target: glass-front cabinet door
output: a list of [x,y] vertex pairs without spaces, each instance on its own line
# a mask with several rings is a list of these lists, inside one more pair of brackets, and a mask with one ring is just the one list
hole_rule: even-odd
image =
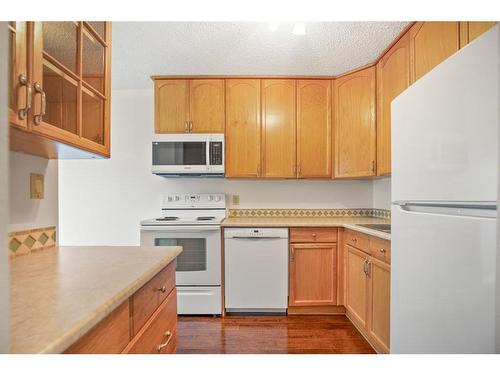
[[15,126],[26,129],[28,125],[28,117],[30,113],[31,99],[31,88],[29,83],[28,60],[28,22],[9,22],[8,26],[9,32],[9,49],[10,57],[8,58],[9,82],[10,86],[8,102],[9,104],[9,122]]
[[109,122],[106,121],[109,116],[110,29],[110,24],[106,22],[38,22],[34,22],[33,51],[33,131],[104,155],[109,155]]

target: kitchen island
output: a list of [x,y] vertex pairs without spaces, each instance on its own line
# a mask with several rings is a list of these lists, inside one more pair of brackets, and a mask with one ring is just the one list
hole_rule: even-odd
[[[10,266],[11,353],[62,353],[84,336],[116,310],[123,306],[129,311],[129,300],[132,308],[134,293],[138,294],[144,287],[170,268],[170,274],[174,275],[176,257],[182,252],[182,247],[172,246],[78,246],[72,247],[60,246],[11,259]],[[136,331],[126,332],[127,343],[141,327],[136,327]],[[159,285],[158,292],[168,294],[169,290]],[[148,316],[154,315],[151,307],[145,310]],[[175,278],[171,290],[175,298]],[[158,306],[161,302],[163,298],[158,298]]]

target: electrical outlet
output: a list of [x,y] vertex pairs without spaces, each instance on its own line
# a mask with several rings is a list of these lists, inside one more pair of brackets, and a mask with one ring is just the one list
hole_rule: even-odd
[[240,201],[240,196],[238,195],[232,195],[232,204],[235,205],[239,205]]
[[30,176],[30,195],[31,199],[43,199],[44,197],[44,175],[31,173]]

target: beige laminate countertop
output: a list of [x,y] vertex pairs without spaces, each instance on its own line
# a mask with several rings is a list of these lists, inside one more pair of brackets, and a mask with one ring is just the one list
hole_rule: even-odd
[[61,353],[80,338],[167,265],[174,260],[181,251],[182,247],[166,246],[113,246],[67,247],[63,246],[40,251],[11,259],[10,272],[11,294],[10,298],[11,314],[10,340],[12,353]]
[[225,219],[222,223],[222,227],[343,227],[388,240],[392,239],[390,233],[380,231],[359,226],[361,224],[390,224],[390,220],[381,218],[371,217],[338,217],[308,218],[294,217],[257,217],[253,218],[243,217],[231,217]]

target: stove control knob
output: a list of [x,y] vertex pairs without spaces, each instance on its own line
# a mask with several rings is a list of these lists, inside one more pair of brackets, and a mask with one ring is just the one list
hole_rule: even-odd
[[168,202],[172,202],[173,201],[173,197],[172,196],[168,196],[167,199]]
[[207,199],[209,201],[213,201],[214,197],[211,195],[209,195]]
[[217,202],[221,201],[221,196],[217,195],[216,197],[215,195],[215,201]]
[[175,196],[175,201],[180,201],[180,196]]

